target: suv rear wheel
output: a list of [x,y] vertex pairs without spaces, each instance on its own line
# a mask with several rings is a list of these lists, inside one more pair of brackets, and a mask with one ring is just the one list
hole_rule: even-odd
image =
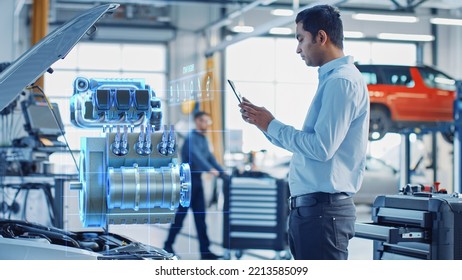
[[391,125],[391,120],[387,111],[383,108],[371,107],[370,115],[369,138],[370,141],[374,141],[382,139],[389,130],[389,129]]

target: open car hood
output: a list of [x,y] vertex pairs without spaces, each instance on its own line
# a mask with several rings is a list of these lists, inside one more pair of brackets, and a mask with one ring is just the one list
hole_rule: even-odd
[[162,249],[134,241],[126,237],[117,234],[100,231],[67,231],[52,227],[48,227],[24,221],[10,220],[0,218],[0,260],[82,260],[86,259],[139,260],[145,259],[154,260],[177,260],[177,256]]
[[106,4],[93,8],[74,18],[50,33],[22,55],[16,60],[0,74],[0,110],[4,109],[8,104],[12,102],[25,87],[29,85],[42,75],[54,63],[59,59],[63,59],[79,41],[94,25],[103,15],[111,13],[118,8],[119,4]]

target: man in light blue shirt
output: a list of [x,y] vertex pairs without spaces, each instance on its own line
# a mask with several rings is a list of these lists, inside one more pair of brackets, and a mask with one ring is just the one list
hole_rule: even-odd
[[366,85],[360,73],[353,63],[353,58],[343,54],[343,28],[339,12],[336,8],[328,5],[321,5],[304,10],[296,16],[296,37],[298,41],[297,52],[308,66],[319,67],[319,85],[301,130],[279,122],[266,108],[256,106],[244,98],[241,107],[242,118],[247,122],[255,125],[262,130],[271,142],[293,153],[290,167],[289,182],[291,197],[289,201],[290,212],[289,223],[289,244],[294,259],[348,259],[348,242],[354,235],[355,209],[352,197],[359,189],[362,182],[365,166],[369,124],[369,97]]

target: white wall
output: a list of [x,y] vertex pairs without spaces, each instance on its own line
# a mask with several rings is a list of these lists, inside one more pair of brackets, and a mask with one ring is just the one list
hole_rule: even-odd
[[0,27],[1,25],[0,33],[1,38],[0,51],[0,62],[10,62],[18,57],[30,47],[30,32],[29,28],[26,24],[27,22],[26,18],[30,6],[23,4],[28,1],[12,0],[1,1],[0,6]]
[[438,26],[438,39],[437,43],[438,47],[438,68],[457,79],[462,79],[462,27],[458,26],[444,26],[440,25],[442,26]]
[[2,39],[2,43],[0,45],[0,62],[8,62],[13,60],[14,56],[14,46],[13,42],[14,26],[12,23],[14,22],[14,13],[15,1],[2,1],[0,5],[0,24],[1,28],[0,35]]

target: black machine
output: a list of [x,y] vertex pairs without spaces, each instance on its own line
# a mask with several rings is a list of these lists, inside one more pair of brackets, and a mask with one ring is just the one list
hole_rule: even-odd
[[[21,102],[22,111],[24,116],[25,122],[24,126],[29,135],[30,140],[28,141],[36,142],[35,145],[31,143],[26,145],[28,146],[32,145],[36,147],[48,147],[52,146],[57,147],[62,147],[66,145],[62,142],[58,141],[58,137],[64,135],[64,127],[57,103],[48,103],[44,97],[31,94],[27,100]],[[20,141],[24,141],[24,139],[20,139]]]
[[[20,102],[24,122],[24,126],[27,136],[23,134],[19,137],[12,139],[10,145],[0,147],[0,154],[4,160],[3,166],[0,170],[0,175],[18,175],[41,174],[45,172],[43,165],[48,162],[50,154],[57,152],[62,152],[67,150],[65,142],[59,141],[58,137],[64,135],[64,127],[58,107],[57,103],[52,103],[48,104],[42,96],[38,98],[32,92],[27,99]],[[12,138],[19,135],[12,135]]]
[[246,249],[253,249],[272,250],[278,253],[276,258],[291,258],[287,251],[287,214],[288,208],[287,204],[288,192],[287,181],[280,179],[276,179],[261,173],[250,172],[242,175],[232,177],[230,185],[224,184],[224,206],[223,213],[224,217],[223,240],[223,247],[225,250],[225,259],[229,259],[232,250],[235,250],[235,255],[238,260]]
[[35,103],[24,105],[23,111],[25,116],[26,122],[26,130],[32,134],[35,134],[41,136],[45,136],[49,138],[56,138],[64,134],[64,127],[60,115],[57,103],[51,103],[53,109],[53,113],[47,103],[40,102],[42,103]]
[[374,240],[374,250],[373,259],[378,260],[416,259],[439,260],[451,260],[462,259],[462,199],[456,194],[452,195],[427,192],[418,192],[414,193],[382,196],[377,197],[372,208],[372,224],[356,223],[356,237]]

